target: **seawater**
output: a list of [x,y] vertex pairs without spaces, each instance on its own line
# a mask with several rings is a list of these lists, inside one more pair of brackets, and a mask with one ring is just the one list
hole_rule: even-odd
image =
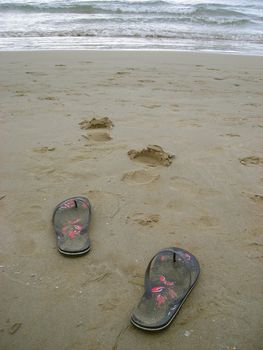
[[67,49],[72,50],[76,49],[145,50],[173,50],[212,51],[263,55],[263,0],[142,0],[98,0],[94,1],[84,0],[13,0],[0,0],[0,50],[32,50]]

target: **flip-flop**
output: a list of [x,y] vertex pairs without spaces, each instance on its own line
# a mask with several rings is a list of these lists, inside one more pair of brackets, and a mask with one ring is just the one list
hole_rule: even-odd
[[172,321],[179,311],[182,305],[193,288],[198,278],[200,271],[199,263],[193,255],[185,250],[179,248],[171,247],[162,250],[155,255],[150,262],[146,270],[144,284],[145,288],[145,292],[136,308],[134,310],[131,317],[131,323],[141,329],[149,331],[157,331],[166,328]]
[[88,230],[91,217],[91,205],[88,199],[84,197],[79,196],[70,198],[62,202],[57,205],[54,211],[52,220],[54,228],[56,234],[58,250],[63,254],[70,255],[82,255],[90,250],[90,242],[88,234]]

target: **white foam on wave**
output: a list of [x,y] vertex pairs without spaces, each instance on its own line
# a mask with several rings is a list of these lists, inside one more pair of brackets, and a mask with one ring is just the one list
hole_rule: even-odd
[[21,0],[10,1],[0,0],[0,50],[19,49],[93,49],[127,49],[144,49],[201,50],[240,52],[263,54],[262,42],[263,38],[263,2],[259,0],[234,0],[230,2],[226,0],[114,0]]

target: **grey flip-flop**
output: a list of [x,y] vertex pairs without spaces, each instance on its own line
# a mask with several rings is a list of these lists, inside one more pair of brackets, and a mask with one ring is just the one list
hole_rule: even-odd
[[54,210],[52,221],[56,235],[57,241],[58,250],[63,254],[70,255],[81,255],[87,253],[90,249],[90,242],[88,232],[88,230],[91,218],[91,205],[88,199],[82,196],[78,196],[67,199],[58,204]]
[[148,266],[145,275],[145,282],[144,280],[145,291],[139,303],[132,313],[131,320],[132,324],[141,329],[149,331],[157,331],[168,327],[179,311],[184,302],[192,290],[198,278],[200,271],[199,264],[197,260],[192,254],[185,250],[180,248],[171,247],[161,250],[153,257]]

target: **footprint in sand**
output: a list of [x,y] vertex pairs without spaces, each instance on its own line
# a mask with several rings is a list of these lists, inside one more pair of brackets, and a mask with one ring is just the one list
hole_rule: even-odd
[[139,151],[133,150],[128,151],[128,155],[133,161],[134,159],[147,164],[151,166],[156,166],[160,165],[167,166],[171,165],[172,161],[172,160],[175,156],[164,151],[161,146],[155,145],[150,145],[146,148]]
[[176,121],[176,122],[179,128],[180,127],[201,127],[203,126],[199,123],[199,119],[193,118],[191,119],[186,119],[188,120],[182,119]]
[[260,203],[263,204],[263,195],[259,194],[254,194],[242,192],[244,194],[249,198],[256,203]]
[[196,195],[205,196],[203,197],[209,196],[220,195],[220,192],[210,187],[202,187],[198,184],[191,180],[183,177],[174,176],[170,178],[170,187],[175,190],[182,191],[183,189],[184,193],[187,193],[192,194],[196,196]]
[[40,72],[26,71],[25,74],[29,74],[35,76],[47,76],[48,74]]
[[143,83],[154,83],[155,81],[156,80],[146,79],[142,79],[138,80],[138,82]]
[[90,141],[103,142],[110,141],[112,138],[108,132],[94,132],[93,134],[83,135],[81,136]]
[[225,124],[225,125],[232,126],[236,126],[245,125],[247,123],[248,119],[249,118],[243,117],[244,118],[236,117],[226,117],[228,118],[224,118]]
[[57,98],[53,96],[48,96],[42,97],[42,96],[37,98],[40,100],[45,101],[53,101],[57,100]]
[[263,163],[263,158],[255,156],[250,156],[248,157],[247,157],[240,159],[240,163],[243,165],[249,166],[250,165],[262,165]]
[[220,71],[220,69],[215,68],[211,67],[209,68],[207,68],[207,70],[214,71]]
[[263,243],[262,239],[258,238],[259,239],[254,239],[249,241],[246,245],[242,246],[242,250],[243,249],[246,256],[251,259],[262,259],[263,257]]
[[46,147],[39,147],[33,148],[33,151],[37,153],[44,153],[53,151],[57,148],[53,147],[48,147],[44,146]]
[[158,174],[154,174],[148,171],[149,170],[145,170],[141,169],[143,170],[138,170],[132,171],[125,173],[122,177],[122,181],[129,185],[143,185],[151,183],[155,181],[160,178],[160,175]]
[[183,189],[183,191],[198,192],[198,185],[194,182],[193,181],[186,178],[177,176],[174,176],[170,178],[171,182],[170,181],[170,186],[176,189]]
[[118,76],[125,75],[129,74],[129,72],[127,71],[119,71],[114,74]]
[[241,137],[239,136],[241,135],[232,133],[229,133],[225,134],[225,136],[232,137]]
[[[137,223],[143,226],[148,226],[152,227],[154,224],[158,223],[160,219],[160,215],[158,214],[149,214],[137,213],[133,215],[131,219]],[[129,217],[128,218],[129,220]]]
[[16,95],[14,96],[18,97],[25,96],[29,95],[27,94],[31,92],[28,90],[17,90],[15,91]]
[[110,128],[114,126],[113,122],[107,117],[103,117],[101,118],[93,118],[90,120],[84,120],[79,123],[81,129],[87,130],[90,129],[106,128]]
[[87,136],[82,134],[82,138],[83,137],[90,141],[101,142],[110,141],[112,138],[108,131],[98,131],[95,129],[109,129],[113,127],[114,125],[112,121],[107,117],[102,117],[104,118],[93,118],[90,120],[83,120],[83,121],[79,123],[81,129],[87,130],[91,130],[93,132],[90,132]]
[[263,204],[263,195],[257,194],[254,195],[250,198],[252,199],[256,202],[259,202]]
[[205,226],[211,227],[219,225],[218,224],[218,220],[217,218],[206,215],[204,215],[202,216],[196,221]]
[[148,105],[142,105],[142,107],[150,109],[160,108],[162,106],[159,104],[150,104]]

